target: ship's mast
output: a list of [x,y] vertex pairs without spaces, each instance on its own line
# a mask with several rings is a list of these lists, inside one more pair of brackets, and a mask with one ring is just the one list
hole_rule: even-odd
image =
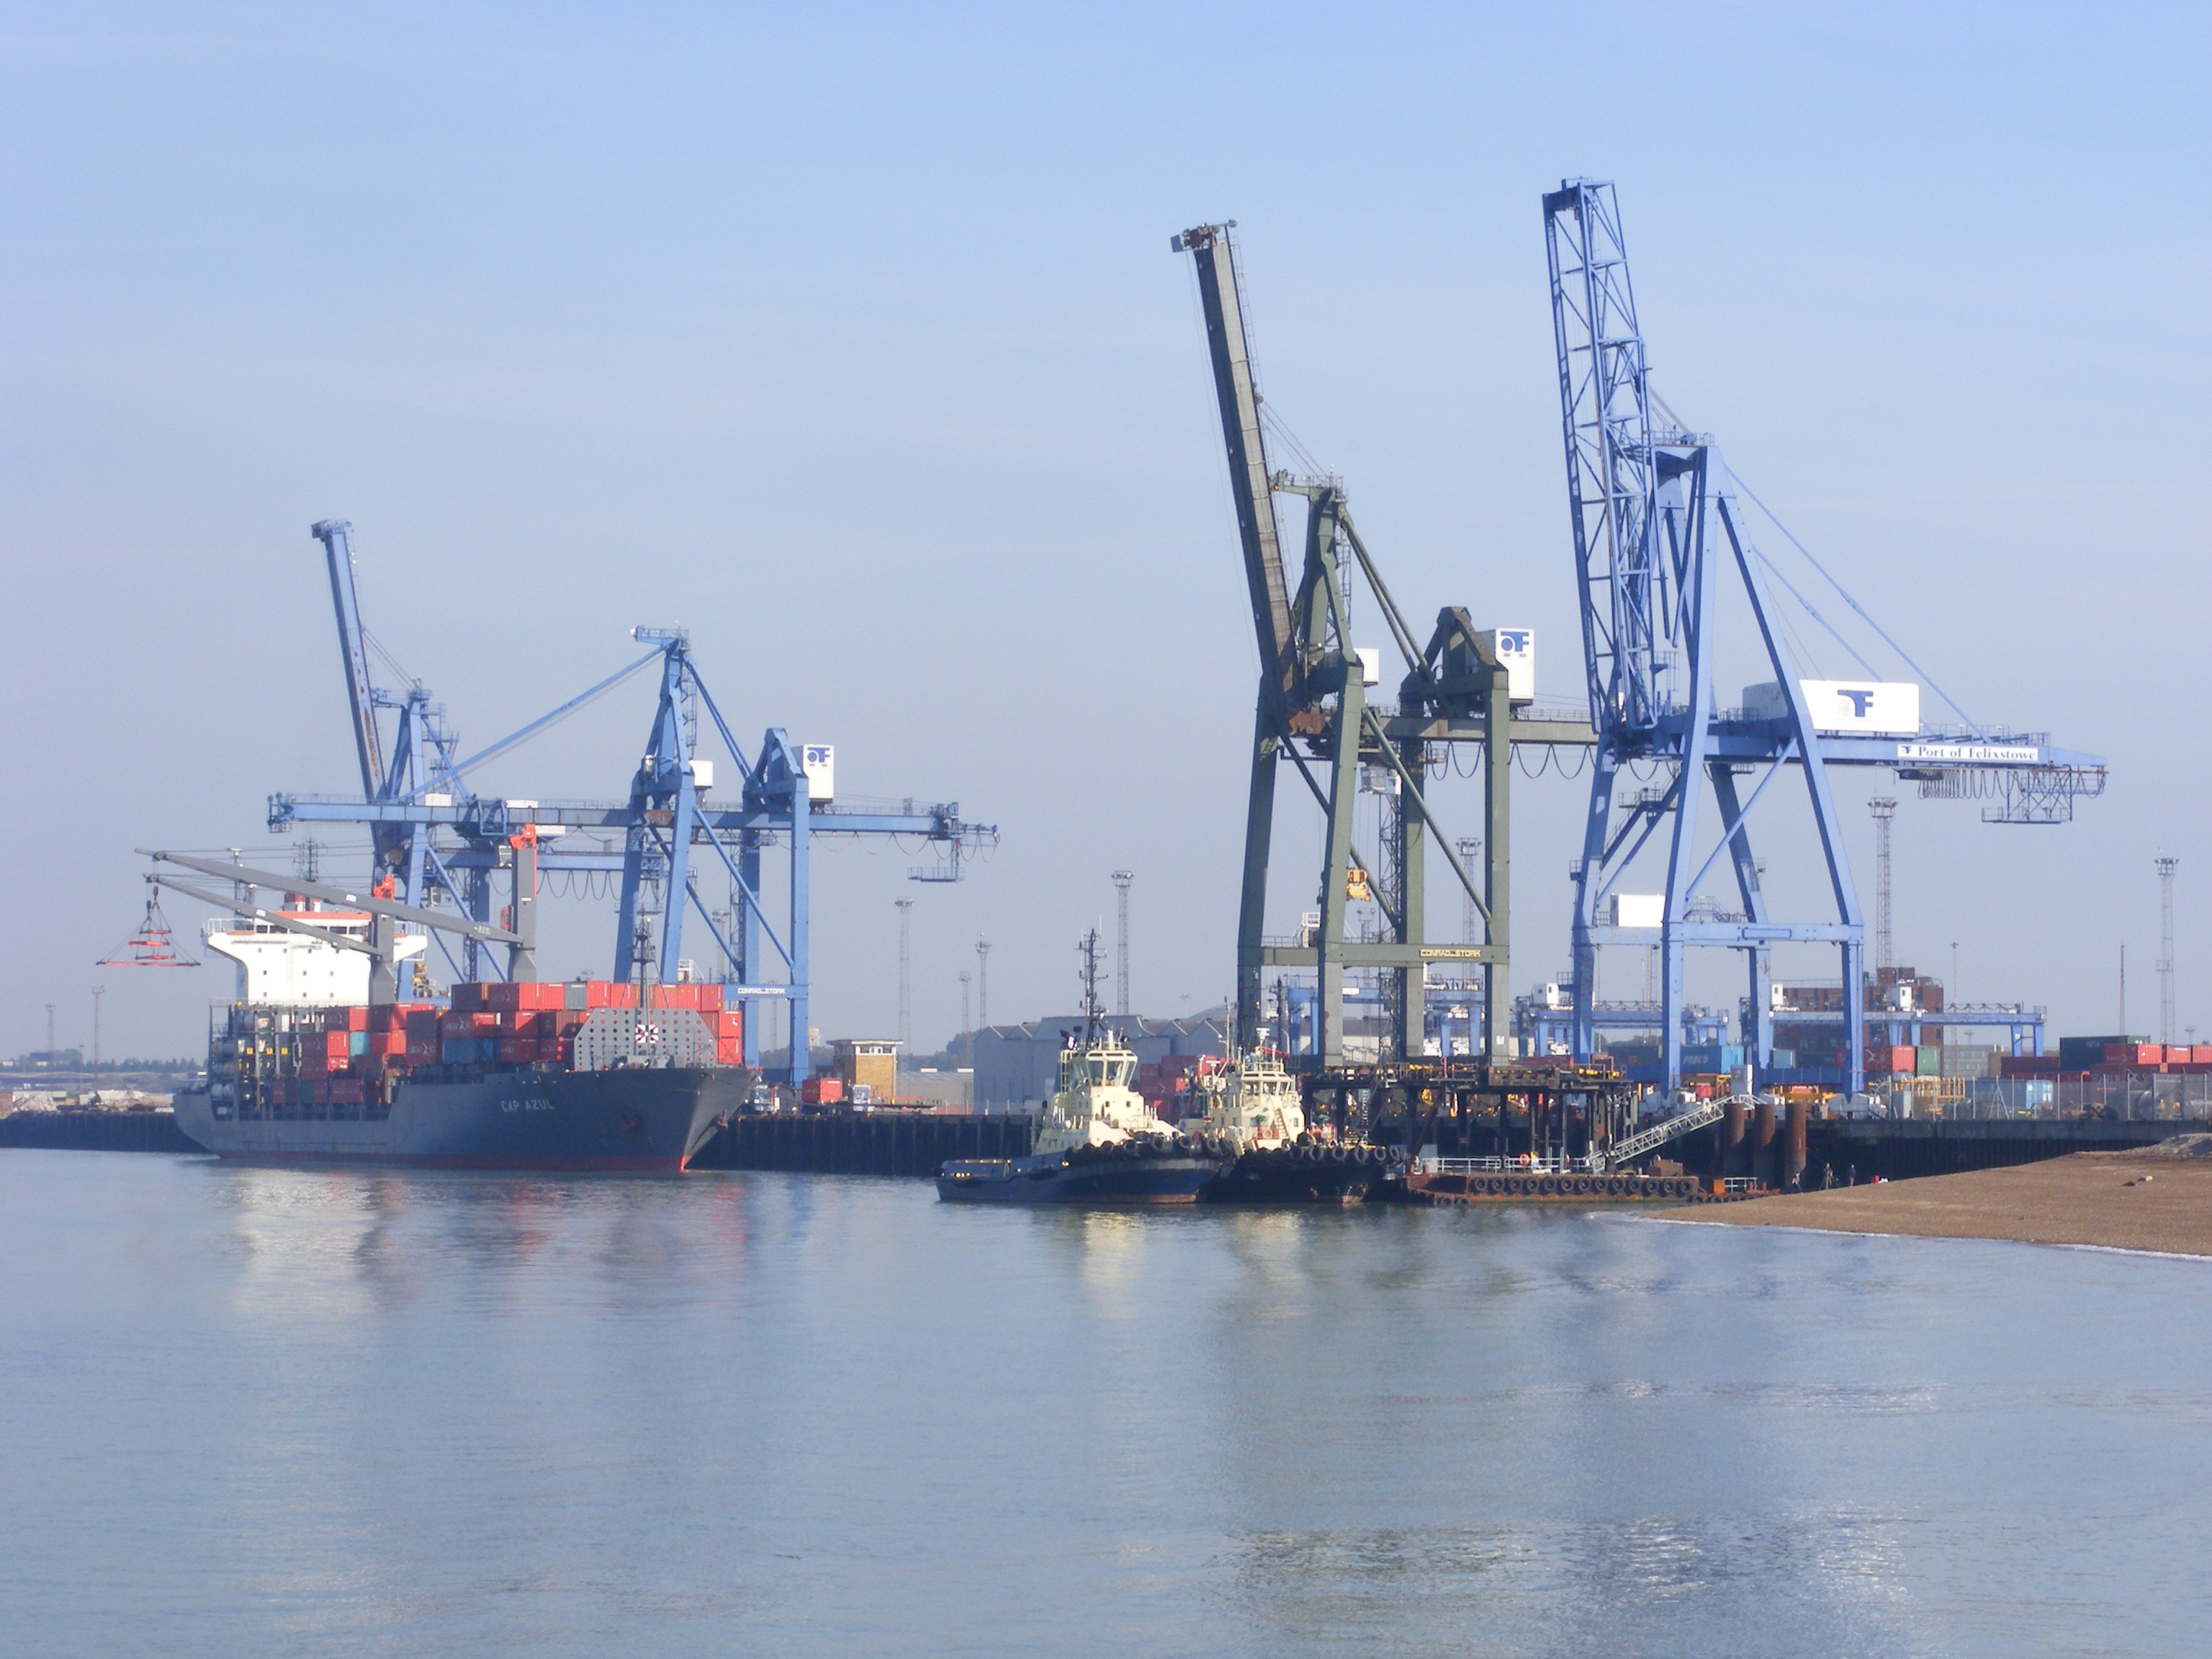
[[1084,1045],[1086,1049],[1096,1045],[1098,1040],[1103,1013],[1097,991],[1099,940],[1098,930],[1094,927],[1079,940],[1078,948],[1081,962],[1080,976],[1084,989],[1082,1009],[1085,1018]]

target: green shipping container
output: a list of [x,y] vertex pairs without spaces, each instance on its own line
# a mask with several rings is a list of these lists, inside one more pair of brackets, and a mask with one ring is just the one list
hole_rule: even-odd
[[1940,1045],[1920,1045],[1917,1050],[1916,1075],[1926,1077],[1940,1077],[1942,1073],[1943,1047]]

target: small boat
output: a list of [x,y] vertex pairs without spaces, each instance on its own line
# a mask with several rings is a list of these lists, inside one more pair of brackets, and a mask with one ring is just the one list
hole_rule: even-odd
[[1203,1196],[1222,1173],[1224,1159],[1158,1117],[1133,1087],[1138,1056],[1102,1024],[1097,994],[1097,933],[1093,928],[1082,941],[1085,1023],[1079,1040],[1071,1033],[1060,1055],[1056,1091],[1044,1109],[1032,1154],[1011,1160],[950,1160],[940,1166],[936,1183],[941,1200],[984,1203],[1126,1205],[1189,1203]]
[[1243,1050],[1233,1064],[1202,1064],[1194,1079],[1194,1092],[1204,1106],[1201,1134],[1204,1143],[1228,1147],[1234,1158],[1206,1195],[1213,1200],[1353,1202],[1364,1200],[1371,1187],[1398,1173],[1396,1155],[1388,1148],[1338,1142],[1311,1133],[1304,1116],[1299,1085],[1275,1051],[1262,1047]]

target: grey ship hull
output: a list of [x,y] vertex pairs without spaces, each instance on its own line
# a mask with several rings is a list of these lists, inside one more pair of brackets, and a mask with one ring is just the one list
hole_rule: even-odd
[[640,1069],[577,1073],[532,1070],[492,1073],[465,1081],[398,1083],[386,1119],[370,1121],[216,1117],[205,1091],[181,1093],[175,1097],[176,1123],[191,1139],[224,1158],[254,1162],[356,1162],[431,1168],[677,1173],[740,1105],[757,1073],[743,1068]]

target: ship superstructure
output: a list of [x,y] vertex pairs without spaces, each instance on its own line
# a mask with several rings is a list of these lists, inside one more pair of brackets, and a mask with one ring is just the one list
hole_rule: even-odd
[[[365,911],[322,908],[302,902],[278,910],[276,919],[211,920],[204,926],[203,941],[206,950],[234,963],[237,981],[234,1001],[248,1004],[319,1007],[368,1002],[370,964],[364,952],[303,934],[285,924],[297,922],[367,945],[373,918]],[[394,963],[409,964],[422,958],[428,941],[423,934],[400,933],[395,939]]]

